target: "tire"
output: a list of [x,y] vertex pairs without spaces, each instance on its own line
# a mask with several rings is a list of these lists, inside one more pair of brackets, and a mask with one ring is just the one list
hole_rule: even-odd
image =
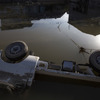
[[26,57],[28,54],[28,47],[25,42],[21,41],[16,41],[18,42],[14,42],[8,45],[5,49],[1,54],[1,57],[4,61],[9,62],[17,62],[21,61],[26,58]]
[[95,71],[100,73],[100,51],[96,51],[94,52],[90,55],[89,60],[90,65]]

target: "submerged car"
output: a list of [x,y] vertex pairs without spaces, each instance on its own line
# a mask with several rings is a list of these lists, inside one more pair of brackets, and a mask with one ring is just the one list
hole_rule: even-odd
[[[36,79],[37,78],[33,76],[40,75],[53,77],[56,79],[61,79],[61,78],[66,80],[69,79],[76,81],[81,81],[92,83],[96,83],[100,84],[100,45],[99,36],[95,36],[84,33],[80,31],[71,25],[67,23],[68,21],[68,16],[66,12],[61,18],[53,19],[43,19],[38,21],[36,20],[31,22],[35,24],[33,26],[35,27],[33,31],[42,33],[45,31],[44,30],[49,33],[48,29],[52,29],[53,30],[49,32],[51,33],[52,32],[58,33],[59,36],[61,36],[61,34],[64,34],[64,40],[66,37],[67,42],[65,42],[66,46],[66,48],[64,47],[66,49],[61,48],[64,52],[65,50],[64,56],[68,56],[67,57],[67,59],[64,58],[62,62],[62,65],[55,64],[51,62],[47,61],[43,61],[39,59],[41,57],[35,56],[34,56],[30,50],[28,48],[27,44],[23,41],[16,41],[8,45],[5,49],[1,50],[0,55],[0,85],[7,88],[11,91],[16,91],[21,92],[31,86],[34,79]],[[46,40],[45,35],[43,35],[42,40],[45,41],[44,43],[49,40]],[[77,59],[78,57],[78,61],[76,60],[71,60],[71,58],[75,58]],[[35,39],[36,38],[37,40],[42,37],[38,37],[38,39],[35,37],[31,37]],[[59,58],[60,56],[63,58],[63,54],[59,54]],[[55,56],[55,59],[57,59],[58,56]],[[63,41],[62,39],[59,41]],[[39,26],[43,25],[42,26],[42,27]],[[42,49],[41,47],[40,51]],[[54,38],[56,37],[51,37]],[[79,61],[82,60],[84,61]],[[55,30],[56,28],[56,32]]]
[[[6,88],[9,89],[10,92],[13,92],[17,90],[18,93],[20,93],[24,91],[26,88],[31,86],[34,79],[34,75],[37,74],[49,76],[54,77],[69,79],[85,81],[87,82],[100,83],[100,76],[99,78],[100,72],[100,51],[96,51],[91,54],[89,60],[89,64],[76,64],[76,62],[64,60],[62,63],[62,66],[61,66],[51,63],[45,61],[39,60],[39,57],[32,55],[32,52],[29,52],[28,47],[26,43],[22,41],[17,41],[8,45],[5,49],[0,52],[0,85],[2,88]],[[99,74],[95,74],[95,72],[97,73]]]

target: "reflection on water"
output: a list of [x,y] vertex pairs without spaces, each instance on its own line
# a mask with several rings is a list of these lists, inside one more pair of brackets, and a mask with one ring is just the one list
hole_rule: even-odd
[[[53,19],[55,18],[49,19],[33,20],[31,21],[32,25],[31,27],[28,27],[21,29],[10,30],[4,30],[6,31],[1,30],[0,33],[0,48],[2,49],[9,43],[13,41],[20,40],[21,40],[25,41],[28,45],[30,50],[34,51],[35,55],[40,56],[41,59],[44,60],[51,62],[51,61],[57,63],[57,64],[61,64],[63,60],[76,61],[74,62],[81,63],[88,63],[89,57],[89,56],[93,51],[98,50],[100,49],[100,35],[96,36],[81,32],[76,28],[68,23],[68,14],[66,13],[60,18]],[[17,99],[26,100],[34,100],[32,99],[39,100],[41,99],[48,100],[46,99],[51,100],[51,99],[58,100],[83,100],[85,99],[90,100],[88,99],[95,100],[96,97],[97,98],[100,88],[89,87],[85,86],[78,86],[69,84],[46,82],[36,81],[30,89],[30,90],[25,93],[21,96],[17,97]],[[80,50],[81,47],[85,49],[85,51],[84,52]]]
[[100,88],[90,87],[78,85],[69,84],[65,84],[52,82],[39,81],[35,81],[35,83],[33,83],[33,86],[23,94],[19,96],[10,96],[2,97],[1,95],[1,100],[34,100],[32,99],[39,100],[94,100],[99,97],[99,94]]
[[13,19],[2,19],[1,22],[1,30],[3,31],[4,30],[17,29],[23,28],[26,27],[31,27],[32,25],[31,21],[29,20],[24,19],[20,18],[16,18],[18,19],[15,18]]
[[52,18],[56,17],[55,18],[62,15],[66,10],[67,8],[64,3],[64,5],[58,5],[60,4],[53,5],[51,6],[47,4],[47,5],[37,3],[25,4],[15,4],[11,3],[13,4],[3,4],[1,5],[0,3],[0,18],[1,26],[0,26],[2,30],[15,29],[17,29],[30,26],[32,25],[31,22],[32,19],[48,18],[50,18],[54,17]]
[[86,20],[72,21],[70,23],[82,31],[86,33],[87,33],[91,34],[96,35],[100,34],[100,17],[96,17],[98,18],[91,18]]
[[[32,27],[21,29],[13,30],[9,30],[1,31],[0,34],[1,34],[0,41],[1,48],[3,48],[10,42],[17,40],[21,40],[25,41],[28,45],[30,49],[31,50],[42,59],[48,61],[52,61],[59,64],[64,60],[68,60],[75,61],[78,63],[88,63],[89,55],[90,54],[95,50],[96,50],[100,49],[100,46],[97,39],[94,35],[87,34],[80,31],[73,26],[67,23],[68,21],[68,14],[66,13],[60,18],[53,19],[48,19],[34,20],[30,22],[33,23]],[[81,47],[85,49],[86,52],[80,52],[80,49]],[[87,52],[89,53],[86,53]]]

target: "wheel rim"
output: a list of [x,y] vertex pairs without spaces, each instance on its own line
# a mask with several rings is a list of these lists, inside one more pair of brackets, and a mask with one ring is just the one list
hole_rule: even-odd
[[16,41],[12,43],[7,46],[3,51],[1,55],[2,60],[6,61],[4,62],[13,63],[17,63],[25,59],[28,55],[28,47],[26,43],[22,41]]
[[100,64],[100,57],[99,55],[96,59],[97,63]]
[[16,54],[21,51],[21,47],[17,45],[17,46],[12,47],[10,51],[12,54]]

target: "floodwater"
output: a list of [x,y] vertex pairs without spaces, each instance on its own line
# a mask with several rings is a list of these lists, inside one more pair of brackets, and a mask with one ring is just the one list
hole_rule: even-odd
[[[0,21],[0,49],[4,49],[8,44],[14,41],[20,40],[26,42],[29,48],[29,50],[33,51],[35,56],[39,56],[41,60],[44,60],[49,62],[53,62],[57,64],[61,65],[63,60],[74,61],[78,64],[84,64],[89,62],[89,58],[90,54],[96,50],[100,50],[100,31],[98,31],[98,34],[94,35],[95,34],[90,34],[89,35],[90,31],[86,33],[81,31],[72,25],[68,23],[68,20],[69,16],[66,11],[61,17],[57,18],[52,18],[36,20],[28,20],[21,18],[1,18]],[[36,80],[33,84],[31,88],[23,94],[19,96],[6,96],[8,97],[1,96],[1,100],[14,100],[12,99],[19,100],[52,100],[94,100],[98,98],[99,98],[99,94],[100,88],[90,86],[86,86],[66,83],[60,83],[49,81],[51,82]],[[85,49],[85,52],[80,49],[81,47]],[[99,28],[99,23],[98,26]]]

